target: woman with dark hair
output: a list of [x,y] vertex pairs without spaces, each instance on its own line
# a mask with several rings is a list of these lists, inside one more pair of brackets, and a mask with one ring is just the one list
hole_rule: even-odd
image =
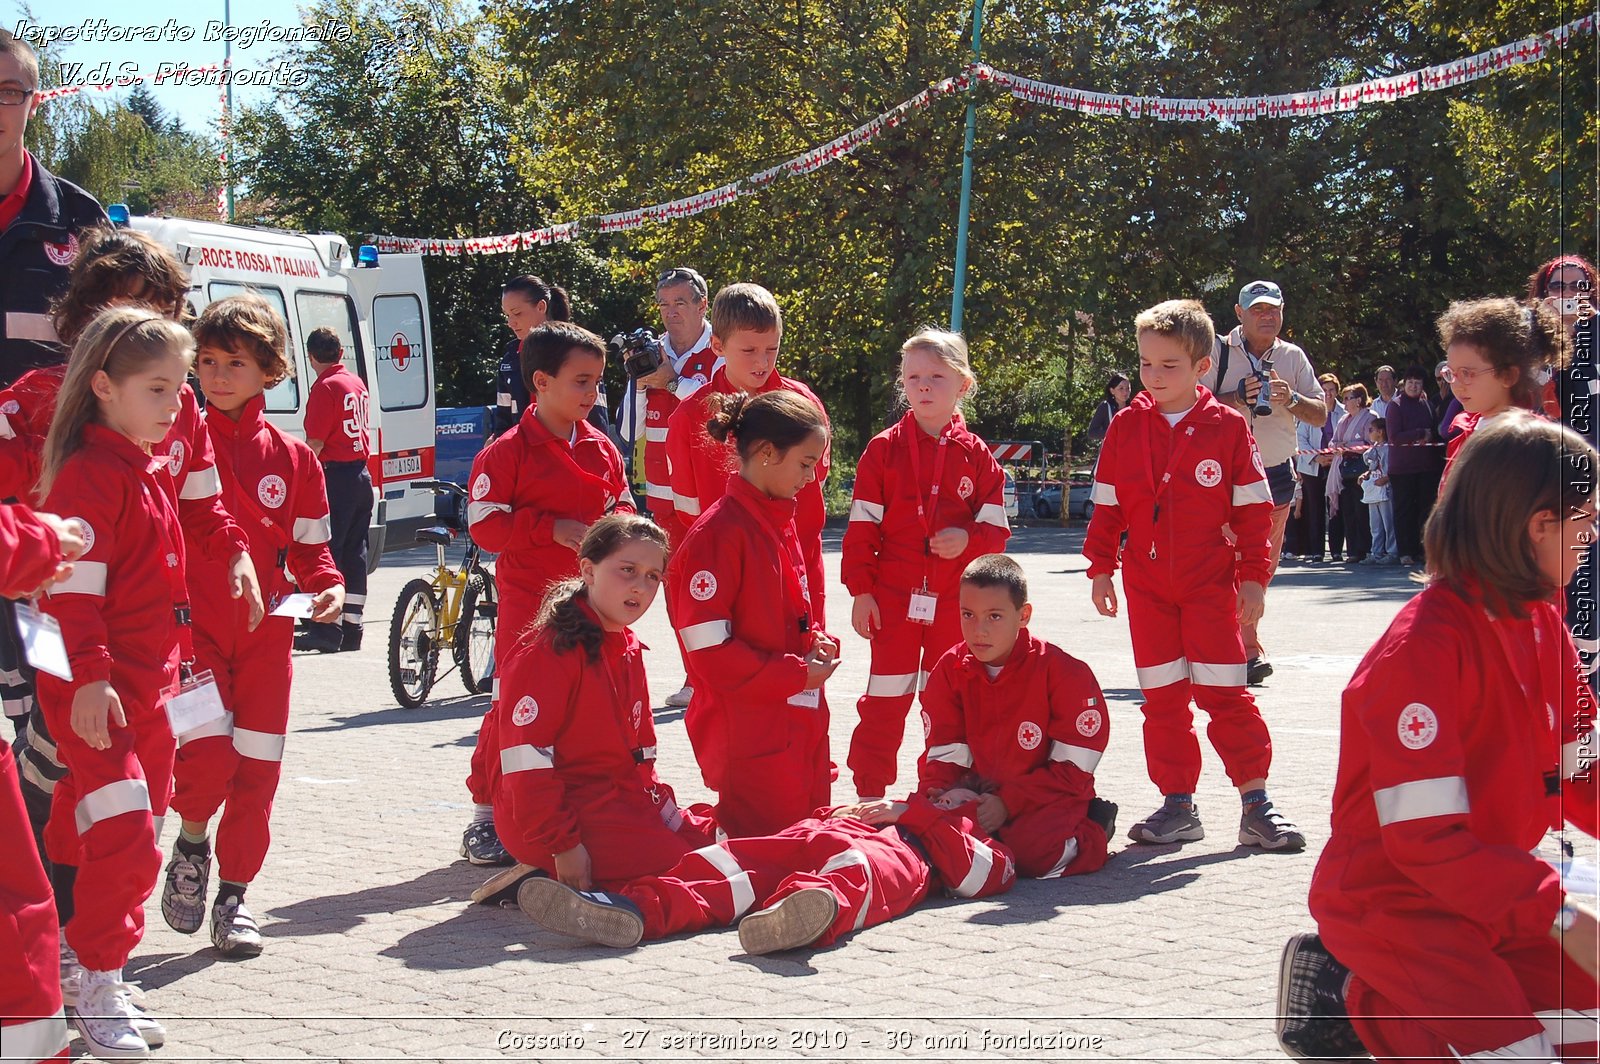
[[530,395],[522,377],[520,351],[522,342],[531,330],[550,320],[570,321],[570,304],[566,290],[532,275],[520,275],[510,279],[502,286],[501,305],[504,320],[515,336],[502,353],[497,374],[495,413],[491,433],[498,435],[517,423],[530,401]]
[[1402,372],[1401,389],[1389,405],[1387,421],[1388,440],[1391,446],[1389,471],[1394,514],[1396,544],[1402,566],[1420,564],[1423,556],[1422,532],[1436,497],[1443,464],[1436,428],[1438,416],[1426,393],[1427,370],[1418,365],[1410,365]]
[[1131,383],[1128,377],[1122,373],[1114,371],[1110,376],[1104,390],[1104,397],[1094,413],[1088,431],[1089,441],[1097,446],[1105,437],[1111,418],[1119,411],[1127,406],[1131,396]]

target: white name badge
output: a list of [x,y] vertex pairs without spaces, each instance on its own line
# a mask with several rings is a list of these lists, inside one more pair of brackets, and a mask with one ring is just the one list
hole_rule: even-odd
[[19,601],[15,605],[15,613],[26,659],[34,668],[69,682],[73,677],[66,647],[59,623],[53,616],[40,613],[31,603]]
[[787,699],[788,704],[802,708],[813,709],[820,709],[821,688],[803,691]]
[[279,601],[270,612],[271,616],[309,619],[313,613],[313,602],[314,596],[308,593],[294,593],[286,596]]
[[909,601],[907,616],[913,622],[930,625],[933,623],[937,604],[937,597],[926,591],[916,591],[911,594]]
[[173,736],[180,736],[206,725],[224,716],[226,712],[212,672],[208,670],[197,674],[176,693],[169,698],[165,706]]

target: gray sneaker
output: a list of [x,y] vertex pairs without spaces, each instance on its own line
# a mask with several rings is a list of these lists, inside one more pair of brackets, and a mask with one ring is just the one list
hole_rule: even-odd
[[1297,934],[1287,942],[1281,957],[1276,1032],[1281,1046],[1289,1056],[1299,1060],[1354,1061],[1371,1059],[1348,1017],[1344,994],[1351,973],[1327,951],[1316,934]]
[[225,956],[237,958],[255,957],[262,952],[263,944],[256,921],[237,895],[226,894],[211,908],[211,937],[214,947]]
[[619,948],[636,946],[643,936],[644,926],[641,910],[623,895],[603,892],[579,892],[553,879],[536,877],[524,880],[518,889],[518,903],[523,912],[541,926],[551,931],[595,944]]
[[1205,833],[1197,812],[1197,805],[1174,802],[1164,802],[1162,806],[1147,818],[1135,824],[1129,831],[1129,838],[1137,842],[1154,844],[1203,840]]
[[1300,852],[1306,848],[1306,838],[1289,819],[1277,811],[1269,800],[1249,806],[1242,812],[1238,842],[1247,846],[1257,846],[1267,850],[1285,852]]
[[186,934],[194,934],[204,925],[206,916],[206,896],[212,858],[209,850],[200,858],[191,857],[175,843],[171,858],[167,866],[161,898],[161,908],[164,919],[173,930]]

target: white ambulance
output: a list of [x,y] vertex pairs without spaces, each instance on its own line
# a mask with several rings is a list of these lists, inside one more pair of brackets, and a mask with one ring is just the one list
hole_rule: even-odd
[[342,340],[345,366],[365,382],[370,392],[371,476],[376,493],[368,563],[375,567],[382,550],[412,547],[416,529],[433,523],[434,495],[410,489],[411,482],[434,477],[435,411],[434,363],[428,303],[421,256],[401,254],[376,255],[372,248],[360,249],[355,256],[344,237],[173,218],[135,216],[127,224],[171,249],[190,271],[190,304],[196,313],[212,301],[249,290],[271,302],[288,323],[295,375],[267,392],[265,407],[271,423],[302,438],[306,394],[315,377],[305,354],[305,340],[317,327],[330,327]]

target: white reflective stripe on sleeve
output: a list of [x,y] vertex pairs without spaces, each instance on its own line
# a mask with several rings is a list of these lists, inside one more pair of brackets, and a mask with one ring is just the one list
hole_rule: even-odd
[[1572,779],[1578,772],[1591,768],[1595,760],[1594,734],[1591,730],[1578,738],[1563,745],[1561,770],[1563,779]]
[[59,343],[60,340],[50,316],[46,314],[15,311],[7,311],[5,317],[5,335],[7,339],[18,340],[28,340],[46,343]]
[[1190,666],[1186,658],[1181,657],[1172,661],[1149,667],[1136,667],[1136,679],[1141,690],[1147,691],[1161,688],[1188,679],[1190,675]]
[[4,1054],[4,1059],[27,1062],[44,1061],[55,1057],[70,1045],[70,1039],[62,1008],[58,1009],[54,1015],[18,1024],[7,1025],[0,1029],[0,1039],[4,1044],[0,1049]]
[[512,509],[510,505],[491,502],[469,502],[467,509],[467,518],[469,526],[476,524],[495,512],[510,513]]
[[1076,838],[1067,838],[1061,856],[1051,869],[1042,874],[1037,878],[1044,879],[1059,878],[1078,854],[1078,843]]
[[0,412],[0,439],[15,439],[15,432],[6,416]]
[[282,735],[235,727],[233,735],[233,746],[240,755],[254,760],[266,762],[281,762],[285,746],[286,737]]
[[918,681],[917,690],[919,693],[926,688],[929,679],[931,674],[925,671],[919,671],[918,676]]
[[964,743],[954,743],[930,747],[927,752],[927,759],[956,765],[962,767],[969,768],[973,765],[972,755],[969,745]]
[[647,482],[646,487],[646,494],[648,498],[664,500],[669,502],[674,499],[670,487]]
[[327,516],[320,518],[297,518],[293,526],[293,538],[295,542],[305,544],[319,544],[331,541],[331,520]]
[[667,441],[668,435],[668,429],[662,428],[646,428],[645,433],[645,438],[647,442],[663,443]]
[[1265,480],[1251,483],[1234,485],[1232,493],[1232,506],[1240,506],[1261,503],[1272,503],[1272,498],[1270,488]]
[[1414,781],[1377,790],[1373,794],[1380,826],[1446,815],[1465,815],[1470,812],[1465,777],[1455,776]]
[[72,573],[64,580],[48,588],[48,594],[52,597],[69,594],[78,594],[104,597],[107,581],[107,564],[103,562],[87,562],[79,560],[72,563]]
[[506,748],[501,751],[501,769],[503,776],[523,771],[549,769],[553,769],[553,747],[536,747],[526,744]]
[[209,737],[228,737],[233,734],[234,722],[234,714],[226,711],[222,716],[188,731],[176,737],[176,743],[180,749],[187,744],[196,740]]
[[1091,501],[1096,505],[1108,505],[1115,506],[1119,504],[1115,485],[1094,481],[1091,488]]
[[859,910],[853,923],[853,928],[859,930],[863,927],[874,900],[874,879],[869,860],[863,852],[852,848],[840,852],[828,859],[819,871],[820,876],[851,867],[861,867],[865,879],[866,891]]
[[1190,661],[1189,666],[1191,679],[1195,685],[1222,688],[1247,686],[1248,668],[1247,663],[1229,664],[1221,664]]
[[107,784],[81,798],[75,809],[76,826],[81,836],[96,824],[117,816],[143,810],[147,815],[151,809],[147,784],[143,779],[126,779]]
[[681,513],[697,517],[702,511],[698,497],[681,495],[673,492],[673,500],[674,508]]
[[1589,1010],[1558,1009],[1536,1012],[1535,1017],[1543,1024],[1546,1033],[1555,1046],[1582,1045],[1600,1041],[1600,1012]]
[[682,628],[678,634],[686,649],[693,651],[706,649],[720,645],[731,638],[731,622],[727,620],[713,620]]
[[849,518],[851,522],[858,521],[873,523],[882,523],[884,512],[883,504],[856,499],[852,503]]
[[1053,740],[1049,757],[1051,761],[1059,762],[1063,761],[1070,762],[1086,772],[1093,773],[1103,753],[1093,749],[1068,744]]
[[193,470],[186,475],[180,494],[180,500],[201,500],[211,498],[219,494],[221,489],[220,477],[215,467]]
[[745,914],[755,903],[755,895],[749,876],[729,851],[718,845],[711,845],[695,851],[691,855],[701,857],[726,879],[730,886],[735,919]]
[[1009,528],[1005,509],[1003,505],[991,503],[986,503],[976,512],[975,519],[976,523],[987,523],[1002,528]]
[[972,846],[972,864],[960,883],[951,888],[954,895],[961,897],[974,897],[986,883],[992,870],[994,862],[994,854],[992,848],[986,843],[972,836],[968,836]]
[[1513,1060],[1541,1064],[1555,1061],[1558,1056],[1548,1036],[1541,1032],[1505,1046],[1491,1050],[1485,1050],[1470,1054],[1462,1054],[1453,1047],[1448,1047],[1457,1060],[1471,1062]]
[[500,682],[497,675],[492,681],[491,688],[491,701],[498,701],[500,694]]
[[640,748],[637,752],[638,758],[642,760],[652,760],[657,758],[657,746],[648,746]]
[[870,674],[865,694],[869,697],[894,697],[911,695],[915,692],[919,674],[915,673],[904,674]]

